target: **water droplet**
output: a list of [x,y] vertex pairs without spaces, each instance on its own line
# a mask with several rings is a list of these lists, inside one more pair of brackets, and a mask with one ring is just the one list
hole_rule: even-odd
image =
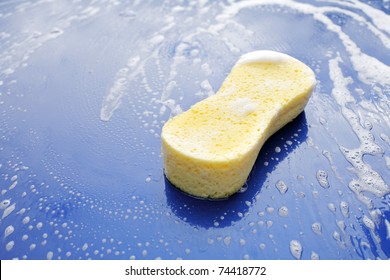
[[275,185],[278,190],[280,193],[281,194],[285,194],[287,192],[288,188],[284,181],[280,180],[278,181],[277,181]]
[[318,254],[316,252],[312,251],[311,254],[311,260],[319,260],[320,258]]
[[11,200],[7,199],[6,199],[1,202],[0,203],[0,209],[5,209],[11,204]]
[[312,224],[312,231],[318,235],[321,235],[322,233],[322,227],[320,223],[316,222]]
[[18,181],[15,181],[10,185],[9,190],[10,190],[14,189],[18,183]]
[[9,225],[5,230],[4,234],[4,238],[8,237],[10,235],[14,232],[14,227],[11,225]]
[[25,224],[29,223],[30,219],[30,218],[31,217],[27,216],[23,218],[22,223]]
[[54,255],[52,251],[49,251],[47,254],[47,260],[52,260],[53,256]]
[[267,207],[266,210],[269,214],[272,214],[274,212],[274,208],[272,207]]
[[324,188],[329,188],[328,177],[328,175],[326,171],[322,170],[318,170],[316,174],[316,177],[320,185]]
[[89,244],[85,243],[84,244],[82,247],[82,251],[86,251],[88,247],[88,245]]
[[340,208],[341,212],[344,217],[348,218],[350,214],[349,210],[349,206],[347,202],[343,201],[340,204]]
[[341,237],[339,233],[336,231],[334,231],[332,235],[333,239],[337,241],[341,241]]
[[386,238],[389,239],[390,239],[390,222],[386,219],[385,218],[385,222],[387,234]]
[[299,198],[305,198],[305,196],[306,196],[304,192],[298,192],[297,195]]
[[283,217],[287,217],[288,215],[288,208],[285,206],[283,206],[279,208],[278,212],[279,216]]
[[226,236],[223,240],[223,242],[227,247],[231,242],[231,237],[230,236]]
[[301,257],[303,249],[301,243],[297,240],[292,240],[290,243],[290,251],[294,258],[299,259],[301,259]]
[[374,230],[375,228],[375,224],[370,218],[365,215],[363,215],[363,219],[362,217],[363,223],[364,225],[371,230]]
[[328,208],[331,212],[335,213],[336,211],[336,207],[334,203],[328,203]]
[[340,230],[344,232],[346,228],[345,222],[343,220],[339,220],[338,222],[337,220],[337,224]]
[[4,210],[2,217],[2,219],[4,219],[8,216],[15,210],[16,204],[17,203],[15,203],[11,205]]
[[8,252],[12,250],[15,244],[15,242],[13,241],[11,241],[7,243],[5,247]]

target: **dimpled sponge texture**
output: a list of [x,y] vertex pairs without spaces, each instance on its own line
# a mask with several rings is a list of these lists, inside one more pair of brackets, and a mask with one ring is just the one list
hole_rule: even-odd
[[232,69],[219,90],[216,94],[195,104],[187,111],[169,120],[162,129],[162,150],[164,169],[167,178],[174,186],[191,195],[204,198],[225,198],[238,191],[245,183],[263,144],[270,136],[301,113],[307,103],[315,85],[315,76],[312,70],[302,62],[288,55],[272,51],[255,51],[242,56]]

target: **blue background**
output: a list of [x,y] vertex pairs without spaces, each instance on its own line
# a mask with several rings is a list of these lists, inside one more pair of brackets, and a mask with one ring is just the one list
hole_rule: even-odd
[[[388,184],[390,177],[389,83],[390,31],[389,1],[350,2],[312,1],[263,4],[259,1],[236,3],[232,1],[171,3],[167,1],[99,1],[0,1],[0,259],[295,259],[387,259],[390,255],[390,201]],[[216,91],[240,55],[257,49],[270,49],[286,53],[303,61],[316,72],[318,84],[304,112],[268,140],[261,151],[247,183],[240,192],[226,200],[206,201],[187,196],[176,189],[165,179],[162,168],[160,132],[165,121]],[[344,152],[344,148],[354,150],[366,169],[354,166]],[[358,180],[364,187],[356,194],[349,186]],[[288,188],[286,193],[281,193],[276,186],[282,180]],[[290,244],[297,241],[302,251],[295,254]],[[375,58],[382,66],[374,71],[369,67]],[[363,134],[368,135],[367,146],[374,147],[371,152],[364,148]],[[384,191],[375,195],[377,184],[384,184]],[[356,45],[348,48],[344,35]],[[325,183],[321,184],[319,173],[325,174]],[[337,84],[337,79],[347,84],[345,88]],[[357,63],[365,54],[371,58]],[[364,185],[371,178],[374,185]],[[341,70],[336,79],[331,75]]]

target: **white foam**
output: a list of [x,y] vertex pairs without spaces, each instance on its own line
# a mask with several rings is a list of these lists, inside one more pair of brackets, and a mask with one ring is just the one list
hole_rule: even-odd
[[250,98],[245,97],[243,98],[239,98],[230,102],[230,107],[233,111],[236,114],[242,117],[244,117],[254,112],[258,107],[257,103],[250,99]]
[[127,89],[127,83],[128,81],[127,74],[129,70],[128,68],[121,68],[116,75],[115,81],[113,85],[110,89],[108,94],[103,101],[102,107],[100,113],[100,119],[104,121],[108,121],[112,117],[113,113],[121,104],[121,100]]
[[345,157],[351,164],[354,168],[354,172],[358,175],[358,180],[355,180],[353,185],[350,184],[350,187],[355,193],[361,201],[370,201],[361,192],[369,192],[374,194],[379,197],[383,197],[385,195],[390,193],[390,188],[379,174],[369,164],[364,161],[363,156],[365,154],[377,155],[383,153],[382,148],[375,143],[375,139],[370,130],[370,127],[366,128],[360,124],[360,117],[352,110],[347,106],[350,104],[357,103],[347,86],[352,82],[350,78],[344,76],[339,65],[342,61],[340,57],[338,56],[329,61],[329,67],[330,77],[333,82],[334,87],[332,91],[332,95],[336,101],[341,107],[342,114],[350,125],[353,131],[357,136],[360,142],[360,146],[353,149],[349,149],[340,145],[340,149],[343,153]]
[[11,35],[8,33],[3,31],[1,32],[0,33],[0,40],[2,40],[10,37]]
[[[220,21],[229,19],[238,14],[243,9],[259,6],[270,5],[277,5],[289,7],[302,13],[311,15],[318,21],[324,24],[327,28],[329,30],[337,34],[343,44],[350,55],[350,59],[361,80],[365,83],[370,84],[380,83],[384,84],[388,84],[390,79],[390,68],[379,60],[364,53],[350,37],[344,32],[340,26],[332,22],[332,21],[325,13],[330,11],[334,8],[324,7],[317,7],[309,4],[296,2],[289,0],[274,0],[270,1],[264,0],[258,1],[243,1],[227,7],[219,17]],[[387,31],[389,25],[384,23],[389,21],[389,17],[379,10],[379,12],[371,7],[367,9],[375,20],[378,27]],[[368,5],[362,5],[358,2],[355,2],[356,8],[362,8],[366,9]],[[274,58],[278,61],[277,57]]]
[[267,62],[272,63],[283,63],[289,60],[293,59],[296,60],[290,56],[286,54],[274,51],[268,50],[258,50],[260,51],[256,51],[248,53],[247,53],[241,56],[236,64],[237,65],[247,64],[254,63],[262,62],[267,63]]
[[[351,0],[349,1],[343,1],[341,4],[348,7],[355,8],[359,9],[368,16],[377,27],[382,30],[389,34],[390,34],[390,26],[389,24],[390,16],[382,11],[371,6],[363,2],[362,2],[355,0]],[[339,4],[340,4],[340,1],[330,0],[327,1],[329,2],[333,2]]]
[[200,85],[202,89],[202,90],[206,96],[209,96],[207,97],[214,95],[215,93],[209,81],[207,79],[203,81],[202,81]]
[[159,34],[157,35],[156,35],[150,39],[149,40],[150,44],[154,45],[158,45],[162,43],[164,41],[165,37],[163,35]]
[[201,68],[203,72],[206,76],[210,76],[213,73],[211,68],[209,64],[207,63],[203,63],[201,66]]
[[163,105],[160,110],[160,115],[164,114],[165,110],[165,108],[169,108],[171,113],[171,116],[175,116],[183,112],[183,111],[180,105],[176,103],[177,102],[173,99],[169,99],[167,100],[159,102]]

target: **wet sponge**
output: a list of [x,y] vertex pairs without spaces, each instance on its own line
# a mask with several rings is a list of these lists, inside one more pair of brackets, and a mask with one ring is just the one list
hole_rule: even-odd
[[162,150],[165,174],[170,182],[183,191],[194,196],[205,198],[225,198],[238,191],[245,183],[261,148],[265,141],[274,133],[301,113],[306,105],[315,85],[315,76],[312,70],[302,62],[288,55],[272,51],[255,51],[242,56],[232,69],[219,90],[216,94],[194,105],[187,111],[169,120],[162,129]]

